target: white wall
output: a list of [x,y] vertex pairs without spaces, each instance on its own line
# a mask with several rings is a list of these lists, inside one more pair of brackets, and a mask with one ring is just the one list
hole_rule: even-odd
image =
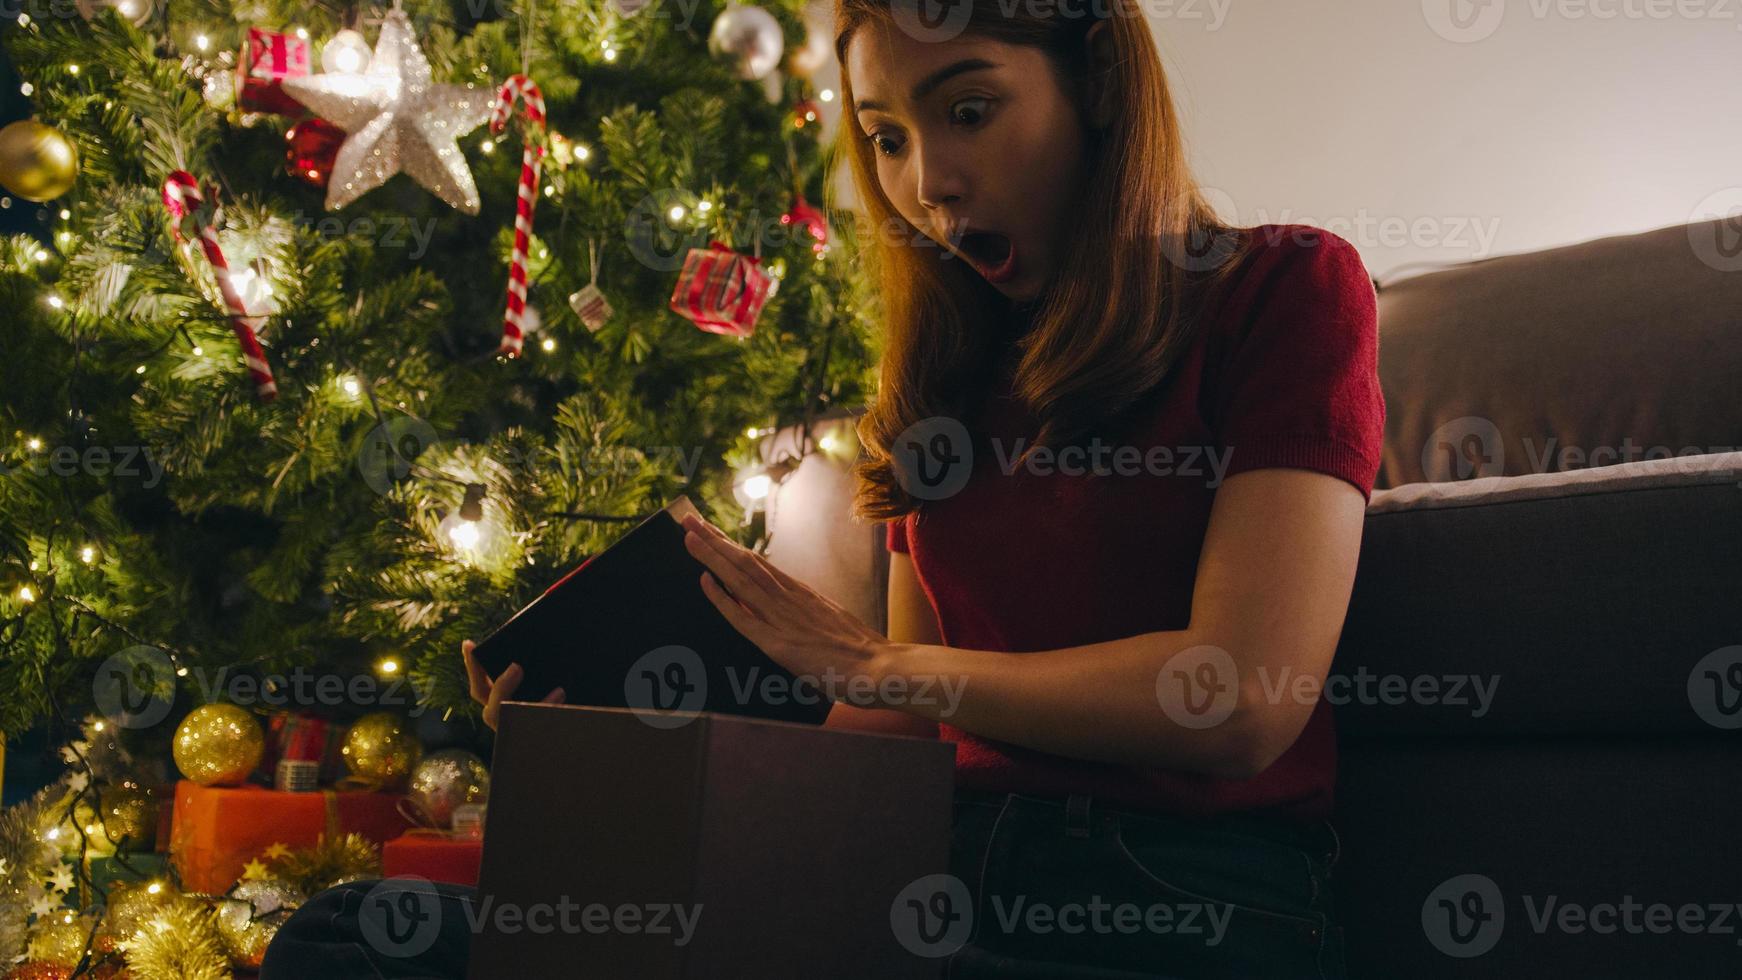
[[[1430,266],[1656,228],[1742,210],[1742,0],[1261,0],[1136,0],[1153,29],[1182,116],[1191,164],[1225,218],[1247,224],[1294,221],[1327,227],[1357,244],[1374,275],[1407,274]],[[844,167],[835,176],[839,204],[851,207],[854,197]],[[1470,31],[1460,31],[1448,12],[1454,2],[1468,5]],[[833,60],[815,79],[821,86],[839,84]],[[823,107],[830,131],[839,123],[838,103]],[[825,5],[812,10],[820,29],[831,24]]]
[[1192,165],[1225,216],[1243,223],[1298,221],[1329,227],[1358,245],[1370,269],[1382,277],[1408,263],[1438,263],[1522,251],[1718,216],[1742,201],[1742,0],[1520,0],[1485,0],[1462,34],[1447,14],[1448,0],[1139,0],[1151,23],[1181,111]]

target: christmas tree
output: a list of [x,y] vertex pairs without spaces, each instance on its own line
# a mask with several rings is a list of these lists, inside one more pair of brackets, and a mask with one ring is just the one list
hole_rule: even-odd
[[[0,717],[0,732],[47,731],[66,746],[67,776],[9,814],[0,836],[0,962],[46,950],[90,967],[109,928],[80,910],[102,897],[54,876],[104,844],[108,795],[138,789],[143,756],[165,759],[177,718],[214,696],[205,678],[320,673],[409,679],[419,705],[457,719],[473,712],[458,651],[679,493],[749,545],[760,540],[758,439],[776,428],[833,420],[868,398],[874,361],[862,279],[823,215],[830,161],[814,74],[829,45],[799,3],[643,5],[644,0],[524,0],[400,5],[44,0],[4,25],[4,53],[30,115],[0,129],[0,178],[12,207],[46,201],[48,222],[0,243]],[[170,665],[152,693],[175,709],[159,724],[106,725],[104,668]],[[198,944],[138,953],[136,963],[172,961]]]

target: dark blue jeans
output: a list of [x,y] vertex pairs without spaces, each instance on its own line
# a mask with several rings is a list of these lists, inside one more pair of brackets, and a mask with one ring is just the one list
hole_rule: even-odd
[[[936,893],[910,903],[911,923],[892,918],[892,926],[943,963],[942,975],[951,979],[1142,980],[1261,977],[1270,980],[1345,980],[1340,930],[1332,918],[1330,870],[1338,855],[1336,836],[1327,822],[1305,828],[1248,816],[1202,821],[1106,806],[1085,796],[1061,799],[962,791],[956,795],[950,874],[938,877]],[[411,905],[434,910],[432,932],[405,946],[383,938],[378,920],[360,914],[366,897],[383,883],[366,880],[331,889],[311,899],[283,925],[268,950],[260,980],[301,980],[308,977],[389,980],[456,980],[465,976],[473,888],[420,884]]]

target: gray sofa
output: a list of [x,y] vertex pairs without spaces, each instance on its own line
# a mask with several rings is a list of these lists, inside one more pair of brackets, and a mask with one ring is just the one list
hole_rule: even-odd
[[[1742,976],[1742,532],[1742,268],[1729,223],[1712,222],[1461,264],[1379,285],[1380,368],[1388,409],[1385,457],[1365,525],[1360,566],[1330,685],[1342,748],[1335,818],[1344,849],[1336,870],[1352,977],[1642,977],[1668,970],[1680,978]],[[847,518],[852,480],[840,461],[811,454],[783,485],[769,512],[770,559],[881,628],[888,562],[880,529]],[[764,444],[771,458],[794,448],[790,430]]]

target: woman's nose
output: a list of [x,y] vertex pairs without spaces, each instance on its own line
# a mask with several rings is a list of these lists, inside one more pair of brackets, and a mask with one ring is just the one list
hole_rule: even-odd
[[928,158],[921,155],[915,164],[919,167],[918,198],[923,207],[934,210],[941,207],[960,203],[965,189],[961,171],[940,157],[934,156]]

